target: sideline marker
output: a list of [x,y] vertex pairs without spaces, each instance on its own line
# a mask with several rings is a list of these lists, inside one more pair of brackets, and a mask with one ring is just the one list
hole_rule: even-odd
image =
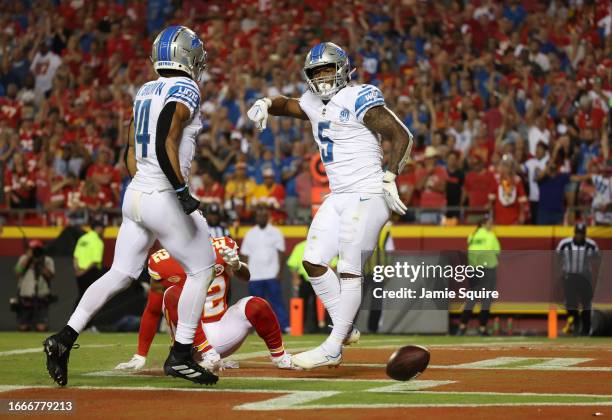
[[292,298],[290,301],[290,336],[302,336],[304,328],[303,317],[303,298]]

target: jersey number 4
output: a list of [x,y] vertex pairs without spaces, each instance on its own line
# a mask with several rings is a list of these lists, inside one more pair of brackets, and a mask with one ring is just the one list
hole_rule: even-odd
[[321,158],[323,163],[328,163],[333,161],[333,141],[328,137],[323,134],[323,131],[330,128],[331,122],[329,121],[322,121],[318,123],[318,134],[319,140],[321,144]]
[[147,154],[148,145],[150,141],[150,136],[148,132],[149,128],[149,118],[151,99],[139,100],[135,102],[135,139],[137,143],[141,145],[141,157],[146,158]]

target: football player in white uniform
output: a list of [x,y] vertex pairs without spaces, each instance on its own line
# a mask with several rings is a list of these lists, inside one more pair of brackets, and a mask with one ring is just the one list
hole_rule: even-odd
[[151,59],[159,78],[144,84],[136,95],[133,110],[133,120],[130,125],[126,163],[133,178],[126,191],[122,209],[123,219],[116,242],[114,259],[111,269],[88,289],[65,327],[58,333],[47,338],[43,344],[47,359],[47,370],[56,383],[62,386],[67,383],[69,353],[79,334],[90,320],[110,298],[128,286],[133,279],[138,277],[146,261],[147,253],[156,238],[175,256],[187,273],[186,283],[178,305],[178,322],[175,343],[164,365],[164,373],[202,384],[216,384],[217,376],[198,365],[191,357],[192,341],[205,303],[205,293],[211,280],[215,256],[210,240],[206,221],[198,209],[200,202],[190,195],[187,180],[195,149],[195,138],[201,127],[199,114],[200,90],[196,82],[205,66],[206,56],[202,42],[192,30],[181,26],[171,26],[163,30],[154,41]]
[[[392,111],[387,108],[381,91],[373,85],[349,84],[351,71],[347,55],[341,48],[329,41],[315,46],[306,57],[303,75],[310,89],[298,99],[280,96],[258,99],[246,114],[260,130],[265,129],[268,115],[289,116],[310,121],[329,181],[331,193],[324,201],[310,226],[303,263],[315,291],[327,309],[333,322],[333,329],[327,340],[317,348],[293,356],[294,364],[304,369],[341,364],[343,342],[354,341],[352,324],[360,305],[362,290],[362,265],[375,247],[380,229],[389,218],[391,210],[404,215],[406,207],[399,197],[394,178],[400,173],[412,147],[412,135]],[[380,137],[392,140],[393,148],[388,169],[383,173]],[[338,270],[340,281],[326,263],[339,254]]]

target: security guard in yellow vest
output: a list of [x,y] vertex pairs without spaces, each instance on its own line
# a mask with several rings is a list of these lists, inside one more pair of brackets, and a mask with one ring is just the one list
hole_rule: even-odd
[[[470,285],[473,290],[480,290],[483,288],[489,291],[495,290],[496,284],[496,274],[498,263],[498,256],[501,249],[498,239],[492,230],[492,221],[489,216],[485,216],[483,220],[479,223],[475,232],[468,237],[468,264],[474,267],[479,266],[483,267],[484,275],[482,278],[475,278],[470,279]],[[485,298],[481,300],[481,308],[479,316],[479,335],[484,336],[488,336],[487,325],[491,303],[491,298]],[[460,325],[457,334],[463,336],[466,332],[468,323],[477,300],[471,299],[466,302],[460,321]]]
[[[388,251],[395,251],[394,244],[391,234],[391,228],[392,224],[389,220],[381,229],[377,245],[370,258],[367,262],[364,267],[365,286],[364,295],[370,294],[370,290],[373,285],[372,274],[375,266],[384,266],[390,264],[390,259],[388,255]],[[368,322],[368,331],[375,333],[378,331],[382,311],[381,300],[374,300],[369,313]],[[382,287],[382,284],[377,284],[377,287]]]
[[78,240],[73,254],[74,258],[74,266],[78,290],[78,296],[75,304],[75,308],[78,303],[89,286],[102,275],[102,265],[104,250],[104,243],[102,238],[104,227],[100,222],[95,221],[91,223],[91,230],[80,237]]

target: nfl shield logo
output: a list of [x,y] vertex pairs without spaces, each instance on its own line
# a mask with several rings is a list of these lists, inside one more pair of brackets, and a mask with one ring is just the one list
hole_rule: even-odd
[[345,108],[341,111],[340,116],[340,120],[341,122],[345,122],[348,121],[349,117],[349,113],[348,109]]

